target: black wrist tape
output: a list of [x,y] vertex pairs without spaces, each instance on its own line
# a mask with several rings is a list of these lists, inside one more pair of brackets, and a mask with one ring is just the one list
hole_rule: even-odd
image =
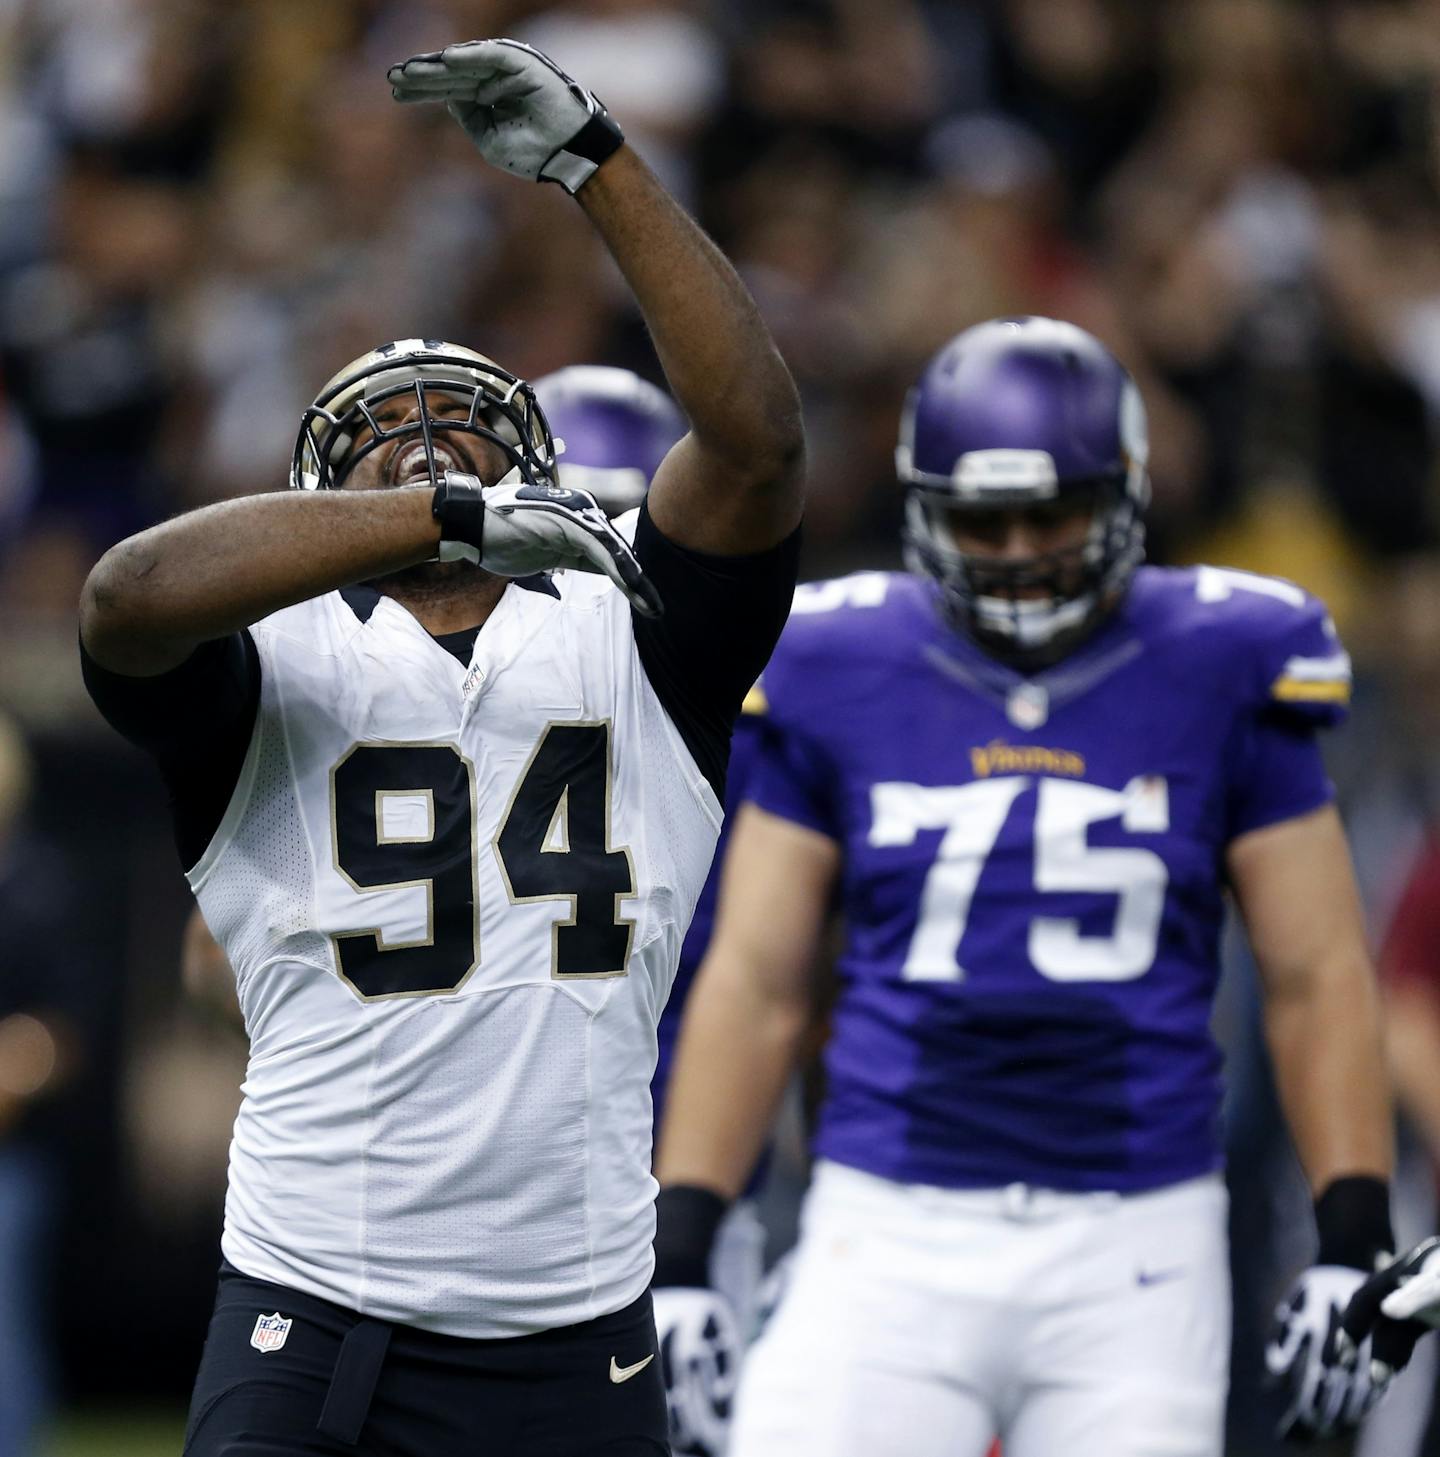
[[[623,144],[624,139],[622,131],[601,105],[578,132],[549,156],[539,170],[538,180],[558,183],[573,196],[589,179],[597,168]],[[584,93],[577,91],[577,99],[584,100]]]
[[661,1189],[656,1200],[657,1231],[654,1243],[656,1266],[652,1284],[656,1287],[706,1287],[710,1286],[709,1259],[718,1227],[727,1210],[727,1201],[715,1192],[698,1186],[676,1185]]
[[448,473],[432,494],[431,515],[441,524],[442,540],[463,542],[479,550],[483,550],[483,529],[486,510],[480,487],[460,482],[452,482]]
[[598,165],[608,159],[624,143],[624,136],[619,126],[603,107],[593,114],[579,132],[566,143],[563,150]]
[[1394,1251],[1394,1238],[1390,1220],[1388,1183],[1375,1176],[1355,1175],[1334,1179],[1315,1202],[1315,1216],[1320,1245],[1317,1264],[1347,1266],[1372,1273],[1377,1255]]

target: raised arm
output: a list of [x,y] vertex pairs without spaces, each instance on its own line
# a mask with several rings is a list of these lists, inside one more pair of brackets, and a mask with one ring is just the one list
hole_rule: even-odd
[[624,273],[649,327],[669,383],[692,426],[658,471],[648,499],[651,517],[665,535],[681,546],[721,555],[761,552],[789,536],[801,517],[805,443],[795,387],[750,296],[730,264],[630,149],[601,104],[546,57],[524,44],[502,39],[460,43],[390,68],[389,79],[399,101],[445,103],[489,163],[530,180],[553,181],[575,195]]
[[667,192],[639,157],[627,147],[617,152],[576,196],[629,282],[648,325],[668,382],[692,427],[665,459],[650,490],[649,509],[657,527],[681,545],[718,554],[753,552],[770,547],[790,533],[801,519],[805,445],[796,388],[752,299],[730,263]]

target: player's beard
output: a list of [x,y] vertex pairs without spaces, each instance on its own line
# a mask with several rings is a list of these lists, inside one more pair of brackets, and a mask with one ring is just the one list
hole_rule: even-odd
[[494,575],[474,563],[461,560],[449,562],[430,561],[417,564],[373,579],[365,584],[382,593],[421,607],[442,605],[471,597],[481,588],[495,581]]

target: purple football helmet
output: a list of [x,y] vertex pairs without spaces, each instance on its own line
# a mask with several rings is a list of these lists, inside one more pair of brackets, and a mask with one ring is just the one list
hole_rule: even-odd
[[[899,479],[907,489],[904,541],[907,566],[937,581],[946,618],[994,655],[1028,669],[1055,661],[1086,636],[1121,597],[1144,553],[1143,513],[1149,499],[1147,422],[1140,394],[1128,372],[1097,339],[1074,325],[1038,316],[985,322],[956,335],[931,361],[906,400],[896,458]],[[1089,534],[1079,550],[997,562],[959,549],[950,529],[951,513],[1036,505],[1067,498],[1094,501]]]
[[558,457],[558,477],[563,485],[591,492],[608,515],[615,516],[639,505],[663,457],[686,432],[686,423],[677,406],[663,391],[628,370],[611,366],[577,365],[561,369],[534,382],[534,392],[553,433]]

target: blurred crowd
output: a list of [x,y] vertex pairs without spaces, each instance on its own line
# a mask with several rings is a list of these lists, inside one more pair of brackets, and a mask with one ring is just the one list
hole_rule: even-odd
[[282,482],[298,408],[338,363],[394,335],[455,337],[532,376],[580,359],[656,368],[625,292],[557,191],[517,188],[480,166],[437,111],[395,107],[382,80],[387,61],[458,35],[516,32],[585,74],[650,160],[727,248],[761,301],[804,390],[814,444],[813,550],[819,567],[863,555],[896,514],[890,458],[897,403],[920,362],[960,326],[1000,313],[1064,314],[1103,335],[1140,376],[1155,420],[1156,538],[1172,554],[1210,546],[1301,565],[1345,612],[1370,594],[1375,566],[1433,544],[1429,423],[1440,398],[1440,199],[1431,80],[1440,64],[1440,9],[1425,0],[1156,0],[577,0],[567,5],[449,0],[3,0],[0,18],[0,366],[7,404],[3,507],[7,602],[71,606],[76,573],[116,535],[172,510]]
[[[1213,561],[1291,576],[1327,599],[1358,662],[1361,699],[1335,760],[1379,941],[1440,804],[1440,523],[1434,477],[1440,365],[1440,0],[322,0],[0,0],[0,700],[33,743],[32,834],[83,863],[71,885],[115,915],[84,956],[113,1036],[73,1037],[66,1081],[105,1127],[77,1139],[133,1221],[132,1251],[192,1207],[209,1240],[237,1054],[177,1003],[175,950],[185,906],[143,765],[100,729],[78,687],[74,604],[89,564],[118,537],[182,508],[283,485],[300,409],[341,362],[395,336],[452,338],[529,377],[578,361],[620,363],[659,378],[642,324],[596,242],[559,189],[522,186],[483,167],[442,113],[394,105],[382,77],[390,61],[459,38],[510,33],[544,48],[601,95],[635,144],[731,255],[760,302],[802,389],[812,448],[806,575],[898,562],[893,436],[904,390],[930,352],[962,326],[1001,313],[1066,316],[1104,337],[1138,377],[1152,413],[1155,559]],[[1440,1083],[1415,1093],[1423,1142],[1440,1152]],[[17,1000],[0,959],[0,1018]],[[0,1148],[14,1136],[0,1086]]]

